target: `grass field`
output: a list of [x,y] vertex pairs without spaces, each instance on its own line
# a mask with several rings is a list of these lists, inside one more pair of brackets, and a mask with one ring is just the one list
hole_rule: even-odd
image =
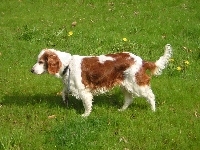
[[[50,150],[54,149],[91,150],[101,149],[110,150],[146,150],[163,149],[186,150],[190,149],[197,150],[200,146],[200,47],[200,31],[199,0],[170,0],[166,1],[162,0],[126,0],[122,1],[94,0],[70,0],[66,1],[58,0],[53,1],[47,0],[2,0],[0,4],[0,83],[0,150]],[[84,110],[82,103],[71,96],[68,109],[63,103],[61,96],[62,84],[60,80],[47,74],[40,76],[33,75],[30,70],[35,61],[40,50],[44,48],[53,48],[79,55],[96,55],[122,51],[128,51],[136,54],[147,60],[155,61],[163,54],[164,46],[167,42],[173,46],[173,56],[168,67],[161,76],[152,78],[151,86],[156,96],[157,111],[153,114],[148,103],[142,98],[136,98],[133,104],[124,112],[116,111],[123,105],[123,96],[118,88],[113,89],[110,93],[95,97],[93,111],[88,118],[80,117]],[[72,26],[73,22],[77,22],[76,26]]]

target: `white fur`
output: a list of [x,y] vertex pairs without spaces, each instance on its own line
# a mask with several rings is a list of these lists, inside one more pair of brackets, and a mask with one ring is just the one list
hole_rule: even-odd
[[[104,88],[100,88],[92,92],[89,88],[82,83],[81,70],[81,65],[83,58],[88,57],[93,57],[91,56],[83,56],[75,55],[71,56],[71,54],[50,49],[50,51],[54,52],[58,56],[62,63],[62,67],[56,75],[58,77],[62,77],[64,85],[62,97],[65,102],[65,96],[67,93],[67,87],[69,86],[71,92],[73,96],[74,96],[78,99],[81,99],[83,103],[85,110],[84,114],[82,116],[86,117],[87,115],[88,117],[92,109],[92,105],[93,95],[97,95],[103,93],[105,93],[108,89]],[[123,72],[124,77],[124,81],[121,84],[121,88],[124,94],[124,104],[120,110],[121,111],[126,109],[133,101],[133,97],[138,96],[144,97],[150,103],[151,107],[152,110],[155,111],[155,97],[152,91],[150,86],[148,85],[141,86],[137,84],[136,80],[135,75],[140,69],[142,66],[142,61],[143,61],[140,57],[130,53],[128,53],[134,60],[135,61],[133,65],[129,68]],[[155,63],[157,67],[155,71],[154,72],[155,75],[158,75],[162,73],[162,69],[164,69],[168,62],[170,57],[171,57],[172,51],[171,47],[168,43],[165,47],[165,51],[164,55],[159,58]],[[42,63],[40,65],[38,61],[32,68],[32,72],[39,74],[46,72],[45,68]],[[111,57],[110,57],[102,55],[98,57],[100,63],[103,63],[108,60],[112,61],[115,60]],[[69,66],[69,68],[63,77],[63,71],[66,66]],[[44,54],[44,50],[39,54],[38,59]],[[68,79],[69,81],[69,85],[67,85],[68,83]],[[70,74],[70,79],[69,77]]]
[[162,71],[166,66],[168,62],[172,55],[172,49],[170,44],[167,44],[165,47],[165,51],[164,55],[159,58],[160,59],[155,62],[155,63],[157,67],[157,68],[154,72],[155,75],[159,75],[162,74]]
[[99,60],[99,62],[103,64],[104,62],[108,60],[112,61],[116,60],[114,58],[107,56],[103,55],[99,55],[101,56],[98,56]]

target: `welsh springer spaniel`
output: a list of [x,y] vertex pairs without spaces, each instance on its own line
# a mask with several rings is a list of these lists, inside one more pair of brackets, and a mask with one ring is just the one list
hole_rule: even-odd
[[164,55],[159,58],[156,62],[143,61],[140,57],[128,52],[124,52],[104,55],[96,56],[86,56],[72,55],[68,53],[59,51],[52,49],[46,49],[41,51],[38,57],[38,60],[31,70],[32,73],[39,74],[46,72],[53,75],[63,78],[64,88],[62,93],[62,97],[65,103],[69,89],[74,97],[82,100],[85,110],[84,114],[81,116],[89,116],[92,109],[92,104],[93,96],[99,94],[104,93],[116,86],[120,86],[124,94],[124,104],[120,110],[124,110],[133,102],[133,97],[138,96],[144,97],[150,103],[152,111],[155,111],[155,97],[151,89],[150,84],[150,78],[146,71],[146,70],[150,70],[152,75],[160,75],[162,71],[166,66],[172,54],[172,49],[169,43],[165,47]]

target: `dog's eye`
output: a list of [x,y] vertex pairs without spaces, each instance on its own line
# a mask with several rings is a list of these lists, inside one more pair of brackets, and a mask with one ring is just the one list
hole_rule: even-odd
[[37,63],[42,64],[43,64],[43,61],[40,61]]

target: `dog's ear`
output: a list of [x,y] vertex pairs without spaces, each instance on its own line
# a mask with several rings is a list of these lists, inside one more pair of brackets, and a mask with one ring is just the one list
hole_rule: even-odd
[[51,74],[55,74],[59,72],[59,70],[61,67],[61,62],[57,55],[53,54],[48,56],[47,64],[48,68],[48,72]]

